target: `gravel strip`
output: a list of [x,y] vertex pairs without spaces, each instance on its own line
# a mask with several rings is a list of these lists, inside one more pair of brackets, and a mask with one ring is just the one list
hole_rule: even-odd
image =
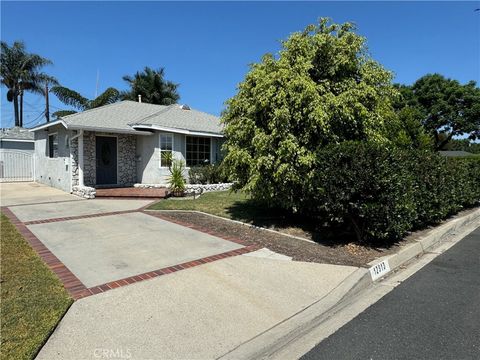
[[264,231],[233,223],[226,220],[215,218],[207,215],[191,212],[176,212],[170,211],[161,213],[163,217],[179,221],[206,228],[230,236],[238,238],[248,245],[258,245],[269,249],[275,252],[292,257],[293,260],[298,261],[357,266],[364,266],[369,262],[378,257],[386,255],[394,251],[396,246],[384,251],[367,247],[360,246],[352,243],[343,245],[336,245],[328,246],[317,243],[311,243]]

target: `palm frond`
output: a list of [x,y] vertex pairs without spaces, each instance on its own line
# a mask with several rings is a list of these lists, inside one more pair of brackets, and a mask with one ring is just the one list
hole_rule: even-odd
[[89,102],[89,104],[88,108],[93,109],[91,108],[96,108],[102,106],[113,103],[117,101],[118,101],[119,97],[120,94],[118,90],[114,88],[108,88],[101,94],[95,99]]
[[76,111],[70,110],[61,110],[57,111],[52,114],[54,118],[58,119],[63,117],[69,115],[77,113]]
[[65,104],[76,108],[83,111],[89,108],[89,100],[80,95],[78,92],[62,86],[54,86],[51,90],[52,93],[56,95],[59,100]]

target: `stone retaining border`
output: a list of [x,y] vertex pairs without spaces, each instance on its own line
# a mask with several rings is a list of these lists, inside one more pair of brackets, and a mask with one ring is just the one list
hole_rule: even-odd
[[[193,195],[194,193],[198,195],[206,192],[225,191],[230,189],[233,185],[233,183],[220,183],[216,184],[186,184],[185,191],[186,195]],[[168,188],[168,184],[142,184],[138,183],[133,185],[136,188]]]

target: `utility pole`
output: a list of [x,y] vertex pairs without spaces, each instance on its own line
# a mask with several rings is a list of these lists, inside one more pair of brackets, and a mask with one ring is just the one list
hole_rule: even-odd
[[46,106],[45,112],[46,122],[48,123],[50,121],[49,104],[49,93],[48,82],[45,86],[45,90]]
[[22,127],[23,127],[23,97],[24,93],[23,89],[20,89],[20,98],[19,96],[20,104],[20,113],[19,126]]

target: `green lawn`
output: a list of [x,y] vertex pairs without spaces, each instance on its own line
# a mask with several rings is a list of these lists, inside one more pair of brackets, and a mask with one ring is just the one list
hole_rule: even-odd
[[200,211],[227,218],[241,221],[271,228],[284,232],[300,236],[313,237],[314,229],[311,224],[306,220],[270,207],[268,205],[259,203],[251,200],[249,196],[242,192],[220,191],[222,192],[215,192],[205,193],[195,200],[191,199],[182,199],[180,200],[172,198],[158,202],[149,208],[153,210],[193,210]]
[[68,294],[55,274],[51,272],[6,217],[2,213],[1,218],[1,303],[0,307],[1,333],[0,359],[32,359],[46,340],[58,322],[69,307],[73,300]]
[[220,191],[222,192],[214,192],[206,193],[194,200],[192,199],[178,199],[172,198],[161,201],[153,205],[150,209],[161,210],[195,210],[209,213],[215,215],[235,219],[250,220],[254,215],[255,209],[254,205],[246,194],[241,192]]

